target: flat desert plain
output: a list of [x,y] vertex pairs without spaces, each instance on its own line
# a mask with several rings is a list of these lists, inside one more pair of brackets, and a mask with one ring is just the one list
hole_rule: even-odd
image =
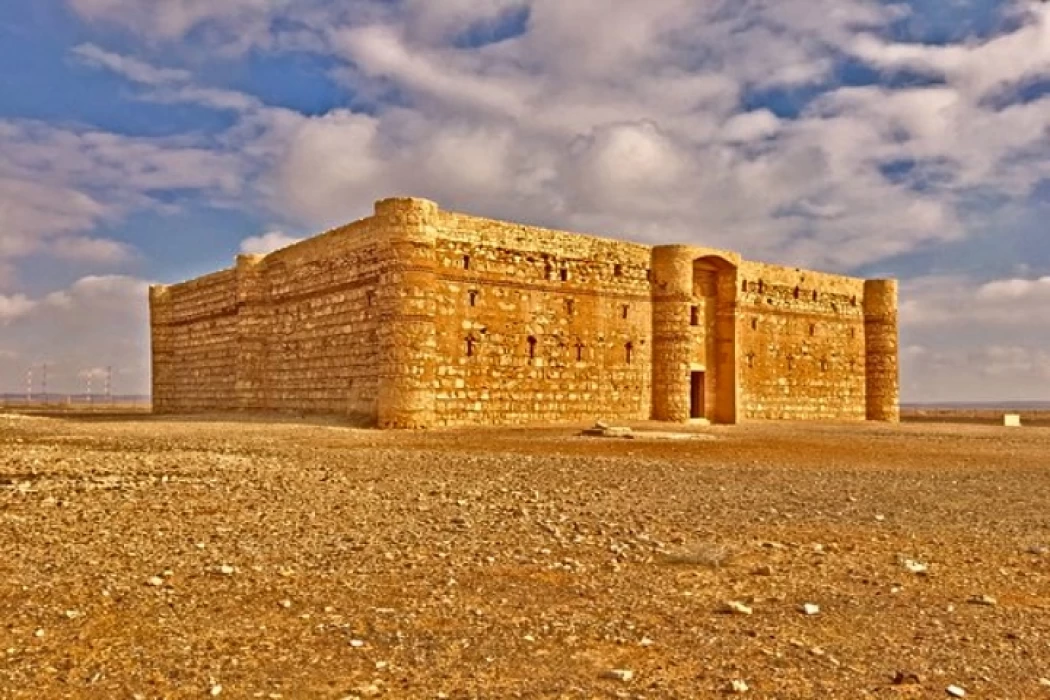
[[638,440],[577,437],[579,427],[380,433],[315,421],[168,419],[145,416],[75,415],[64,417],[0,416],[0,698],[711,698],[735,696],[766,698],[947,697],[949,692],[996,699],[1050,697],[1050,428],[920,422],[901,424],[756,424],[697,430],[694,440],[647,439],[640,424]]

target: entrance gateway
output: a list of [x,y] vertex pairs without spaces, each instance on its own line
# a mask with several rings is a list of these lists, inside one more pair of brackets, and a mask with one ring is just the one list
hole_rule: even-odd
[[690,385],[690,418],[694,419],[705,418],[705,372],[701,371],[692,371]]

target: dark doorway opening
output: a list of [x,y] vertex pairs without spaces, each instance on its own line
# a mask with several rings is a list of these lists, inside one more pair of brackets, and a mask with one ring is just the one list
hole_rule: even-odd
[[695,371],[691,373],[690,400],[690,418],[705,418],[705,413],[704,405],[705,403],[705,372],[701,371]]

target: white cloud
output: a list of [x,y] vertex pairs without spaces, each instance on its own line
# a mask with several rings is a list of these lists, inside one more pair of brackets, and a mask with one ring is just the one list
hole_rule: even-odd
[[908,69],[941,77],[960,89],[977,96],[985,96],[994,91],[1016,85],[1025,80],[1050,75],[1050,9],[1045,4],[1027,3],[1018,19],[1024,24],[1019,30],[980,42],[963,45],[932,45],[891,43],[870,35],[859,35],[848,46],[855,55],[879,67],[887,69]]
[[1046,399],[1050,391],[1050,278],[995,280],[979,284],[961,276],[933,276],[907,281],[901,287],[902,384],[908,400],[1005,400]]
[[[653,242],[695,242],[740,250],[750,257],[844,271],[968,235],[980,223],[966,207],[982,196],[1017,210],[1050,174],[1050,98],[1011,101],[1021,82],[1050,78],[1050,8],[1032,4],[1018,10],[1011,29],[991,39],[941,46],[897,43],[880,37],[903,7],[865,0],[744,0],[728,3],[652,0],[643,4],[594,0],[421,0],[327,3],[316,0],[68,0],[84,18],[121,24],[144,36],[149,47],[218,46],[225,51],[293,45],[330,53],[343,64],[334,71],[360,102],[372,101],[366,114],[343,108],[312,117],[266,106],[256,97],[184,80],[183,72],[91,47],[78,50],[79,57],[147,86],[146,99],[199,104],[237,113],[235,126],[207,147],[172,141],[105,139],[65,129],[25,136],[26,126],[0,124],[0,206],[9,206],[19,234],[0,233],[0,262],[79,236],[135,207],[149,206],[154,190],[181,186],[234,199],[251,187],[279,224],[322,228],[368,214],[376,198],[398,194],[429,196],[448,208]],[[1024,398],[1031,392],[1049,393],[1044,347],[1050,347],[1047,283],[1034,275],[980,284],[958,276],[910,280],[901,292],[906,393],[913,398]],[[938,79],[922,86],[835,87],[832,77],[842,54],[889,74],[908,70]],[[801,88],[826,91],[794,119],[755,107],[754,91]],[[463,28],[496,25],[524,7],[530,12],[524,34],[478,48],[463,43]],[[47,303],[53,311],[62,305],[68,290]],[[246,186],[247,172],[263,175]]]
[[27,314],[34,308],[35,302],[27,298],[24,294],[8,296],[0,295],[0,326]]
[[134,209],[167,207],[153,197],[157,193],[172,190],[196,190],[217,200],[236,196],[243,188],[240,158],[188,144],[178,139],[157,139],[130,137],[98,131],[65,129],[35,122],[0,120],[0,210],[3,214],[3,224],[0,228],[0,268],[8,269],[10,261],[32,255],[43,255],[94,264],[116,265],[130,260],[134,251],[126,244],[90,234],[101,224],[115,222]]
[[93,44],[82,44],[74,47],[71,51],[75,57],[88,65],[105,68],[136,82],[151,85],[158,85],[189,82],[193,75],[188,71],[176,69],[158,68],[130,57],[109,52]]
[[1014,279],[994,281],[982,285],[977,291],[977,298],[982,301],[1016,303],[1025,301],[1043,303],[1050,302],[1050,275],[1033,280],[1025,279]]
[[280,231],[272,231],[260,235],[247,238],[242,241],[240,247],[240,252],[248,254],[267,254],[274,251],[291,245],[298,242],[300,239],[288,235]]
[[7,317],[4,335],[4,352],[0,353],[0,385],[9,388],[21,386],[27,364],[38,365],[47,362],[51,390],[57,392],[77,391],[83,388],[82,376],[85,371],[96,372],[99,367],[114,367],[114,393],[147,393],[149,384],[148,337],[148,283],[144,280],[123,276],[87,276],[64,289],[35,298],[17,297],[13,306],[0,295],[0,324],[5,324],[5,309],[17,308],[17,313]]
[[291,4],[285,0],[223,0],[217,3],[210,0],[165,0],[158,2],[151,0],[68,0],[71,7],[88,20],[104,21],[122,25],[147,35],[170,40],[181,38],[195,28],[212,22],[228,32],[239,26],[243,33],[255,35],[268,31],[270,16],[279,9]]

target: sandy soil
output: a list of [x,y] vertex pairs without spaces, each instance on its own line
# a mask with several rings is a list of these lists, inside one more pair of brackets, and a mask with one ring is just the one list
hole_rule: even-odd
[[950,684],[983,698],[1050,698],[1050,629],[1050,429],[916,423],[899,426],[764,424],[705,429],[692,441],[580,439],[572,428],[386,434],[320,423],[171,421],[131,416],[0,417],[0,698],[706,698],[732,695],[733,680],[748,698],[945,697]]

